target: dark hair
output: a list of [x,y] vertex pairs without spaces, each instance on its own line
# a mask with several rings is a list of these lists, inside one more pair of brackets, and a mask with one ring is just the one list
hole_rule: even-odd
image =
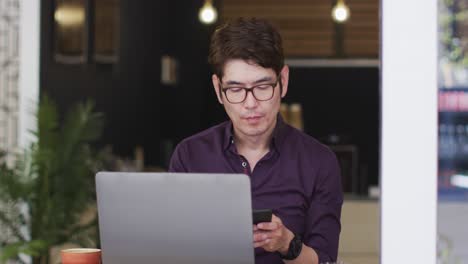
[[239,18],[223,24],[216,29],[212,36],[211,40],[208,60],[214,72],[219,78],[223,78],[225,63],[231,59],[241,59],[246,61],[250,61],[262,67],[273,69],[278,75],[284,65],[284,57],[281,36],[274,26],[264,19],[254,18]]

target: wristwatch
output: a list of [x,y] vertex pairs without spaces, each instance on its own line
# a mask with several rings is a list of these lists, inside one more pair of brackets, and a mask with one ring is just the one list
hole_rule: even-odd
[[291,241],[289,245],[288,251],[286,255],[284,255],[280,253],[281,258],[285,260],[293,260],[297,258],[300,254],[302,249],[302,239],[300,235],[296,234],[294,234],[294,237]]

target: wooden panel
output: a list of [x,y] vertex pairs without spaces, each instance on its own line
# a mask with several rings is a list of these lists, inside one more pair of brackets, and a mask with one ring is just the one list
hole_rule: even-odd
[[[239,17],[256,17],[269,19],[277,27],[283,37],[284,47],[286,57],[332,57],[336,55],[335,47],[336,35],[334,23],[331,18],[331,11],[334,0],[221,0],[220,16],[223,21]],[[379,43],[378,0],[345,0],[351,11],[351,19],[344,26],[344,52],[346,57],[378,57]]]
[[272,22],[278,29],[283,37],[283,41],[285,56],[290,57],[328,57],[333,56],[334,52],[333,47],[333,24],[330,18],[331,3],[330,0],[290,0],[286,1],[282,0],[224,0],[222,3],[221,18],[224,20],[240,17],[254,17],[265,18]]
[[119,39],[120,19],[120,0],[100,0],[94,2],[95,6],[94,41],[94,60],[101,62],[117,62],[117,52]]
[[379,49],[379,1],[375,0],[347,0],[346,2],[351,11],[351,16],[349,21],[344,26],[344,52],[347,57],[378,57]]

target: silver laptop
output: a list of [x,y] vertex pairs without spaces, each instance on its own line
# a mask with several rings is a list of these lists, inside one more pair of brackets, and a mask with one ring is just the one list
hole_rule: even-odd
[[250,179],[245,174],[206,174],[101,172],[96,175],[96,183],[100,236],[103,264],[163,263],[168,264],[198,263],[209,264],[221,263],[254,264]]

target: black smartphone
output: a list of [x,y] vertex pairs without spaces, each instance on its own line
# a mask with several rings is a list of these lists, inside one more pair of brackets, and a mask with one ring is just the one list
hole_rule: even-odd
[[254,209],[253,212],[253,224],[257,224],[263,222],[271,222],[272,218],[272,210],[270,209]]

